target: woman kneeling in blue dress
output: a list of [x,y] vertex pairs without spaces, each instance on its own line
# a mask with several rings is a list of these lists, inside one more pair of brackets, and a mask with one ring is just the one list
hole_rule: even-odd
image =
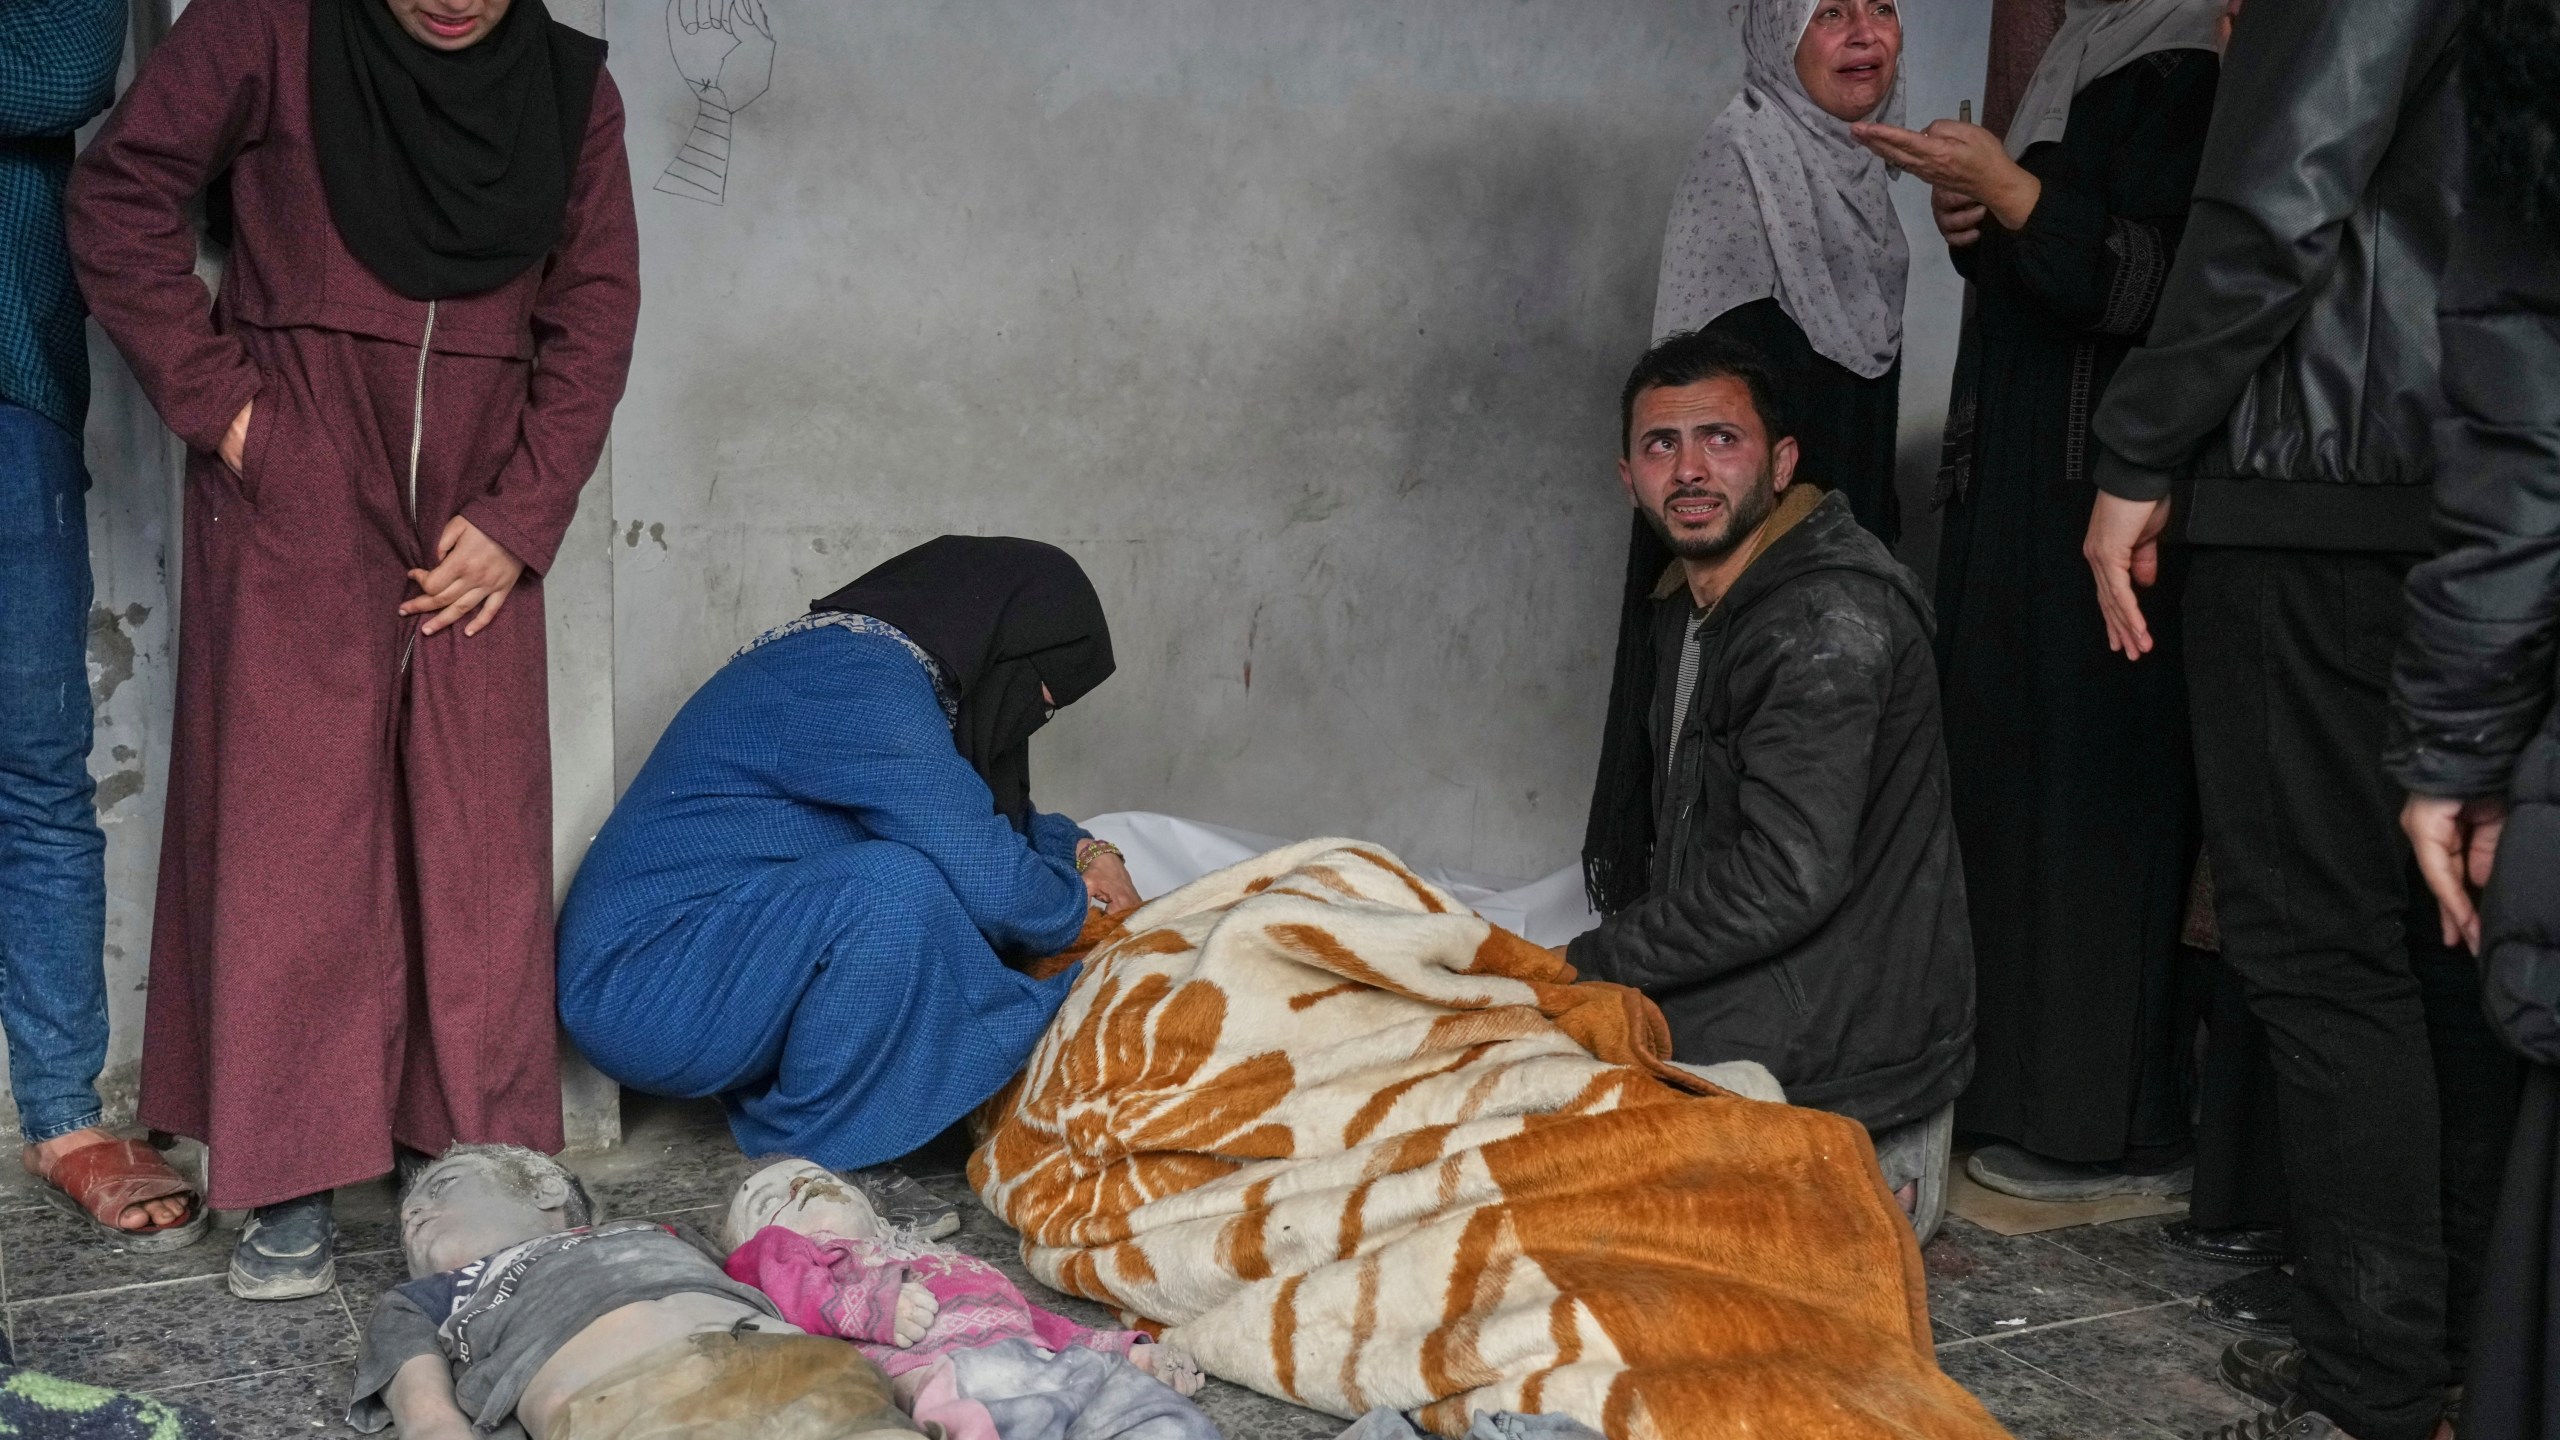
[[1063,998],[1073,972],[1038,982],[1007,965],[1066,949],[1093,903],[1121,913],[1137,903],[1125,867],[1069,820],[1030,807],[1027,740],[1057,708],[1083,697],[1114,669],[1106,623],[1091,581],[1064,551],[1030,540],[945,536],[898,556],[743,648],[684,704],[590,849],[564,908],[559,935],[559,1006],[570,1035],[599,1068],[628,1087],[665,1096],[720,1096],[745,1153],[800,1155],[837,1170],[871,1165],[911,1152],[994,1093],[1019,1069]]

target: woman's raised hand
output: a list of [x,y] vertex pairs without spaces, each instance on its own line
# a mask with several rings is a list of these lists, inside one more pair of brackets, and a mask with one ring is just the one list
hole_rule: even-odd
[[2041,194],[2041,182],[2007,155],[1999,138],[1984,128],[1964,121],[1939,119],[1920,132],[1879,123],[1852,124],[1852,137],[1882,158],[1935,187],[1968,196],[1983,205],[2007,230],[2021,229]]

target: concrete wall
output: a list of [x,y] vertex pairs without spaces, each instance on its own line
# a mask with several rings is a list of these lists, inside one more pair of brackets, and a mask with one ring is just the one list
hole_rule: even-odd
[[[1450,866],[1521,876],[1566,865],[1577,849],[1596,746],[1626,521],[1613,473],[1616,390],[1645,341],[1668,201],[1705,126],[1740,83],[1734,20],[1717,0],[1305,0],[1250,6],[1206,0],[875,0],[856,6],[772,0],[778,52],[771,90],[736,116],[723,204],[653,190],[696,112],[669,56],[662,0],[608,0],[607,34],[626,101],[644,239],[642,354],[614,439],[616,749],[626,782],[675,708],[739,643],[893,552],[944,530],[1026,534],[1063,543],[1091,570],[1113,617],[1121,674],[1042,735],[1035,793],[1067,813],[1149,807],[1276,834],[1355,833]],[[1947,114],[1978,86],[1989,0],[1912,8],[1914,114]],[[1917,243],[1908,435],[1932,465],[1955,314],[1953,278],[1935,245]],[[1928,233],[1924,192],[1904,185],[1914,239]]]
[[[670,65],[657,1],[549,0],[553,14],[608,34],[629,99],[648,268],[642,355],[612,448],[548,580],[558,856],[563,879],[669,715],[736,643],[895,550],[948,528],[1045,535],[1084,557],[1113,609],[1123,672],[1041,740],[1041,798],[1070,812],[1155,807],[1275,833],[1357,832],[1440,863],[1525,876],[1570,862],[1589,781],[1624,518],[1611,475],[1614,390],[1645,339],[1662,217],[1699,134],[1739,80],[1725,0],[1300,0],[1252,6],[1203,0],[770,0],[780,41],[773,90],[738,117],[730,190],[717,208],[650,189],[694,113]],[[95,341],[90,514],[98,594],[90,632],[101,816],[109,838],[110,1106],[132,1103],[173,691],[178,455],[109,346]],[[1908,554],[1925,562],[1934,532],[1923,507],[1952,346],[1957,287],[1928,234],[1924,193],[1899,187],[1915,253],[1904,393]],[[1906,71],[1920,120],[1979,92],[1990,0],[1952,0],[1908,15]],[[593,1144],[613,1134],[610,1087],[572,1067],[572,1136]],[[137,0],[146,45],[173,0]]]

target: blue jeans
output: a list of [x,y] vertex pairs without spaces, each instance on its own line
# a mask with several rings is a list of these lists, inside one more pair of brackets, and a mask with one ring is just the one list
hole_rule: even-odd
[[5,1030],[11,1086],[25,1137],[36,1142],[99,1123],[102,1108],[95,1088],[109,1040],[104,968],[104,849],[87,762],[93,734],[85,649],[86,620],[93,596],[85,518],[86,475],[79,437],[36,412],[0,400],[0,1030]]

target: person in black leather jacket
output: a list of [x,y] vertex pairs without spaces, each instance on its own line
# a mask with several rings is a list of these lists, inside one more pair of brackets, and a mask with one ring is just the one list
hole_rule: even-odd
[[2560,1383],[2549,1347],[2560,1330],[2560,1293],[2549,1263],[2560,1235],[2560,926],[2560,594],[2560,282],[2560,170],[2547,159],[2560,145],[2560,4],[2552,0],[2480,0],[2464,46],[2463,79],[2470,118],[2472,188],[2439,301],[2447,419],[2439,429],[2435,521],[2444,551],[2410,573],[2411,623],[2394,671],[2394,742],[2387,757],[2391,774],[2411,792],[2401,816],[2439,906],[2444,935],[2481,957],[2491,1018],[2504,1041],[2531,1062],[2492,1239],[2461,1429],[2466,1440],[2529,1440],[2560,1428]]
[[2469,0],[2250,0],[2233,34],[2187,229],[2147,344],[2127,357],[2096,416],[2095,503],[2085,546],[2115,650],[2137,660],[2152,647],[2136,591],[2153,578],[2173,511],[2190,550],[2183,607],[2199,794],[2224,952],[2267,1031],[2276,1072],[2296,1278],[2291,1347],[2243,1340],[2224,1355],[2224,1376],[2277,1407],[2225,1435],[2420,1440],[2436,1430],[2459,1368],[2514,1089],[2514,1068],[2478,1020],[2477,981],[2466,957],[2445,947],[2394,817],[2400,797],[2382,770],[2390,658],[2403,626],[2402,578],[2428,546],[2434,423],[2445,413],[2436,365],[2435,290],[2461,205],[2463,127],[2454,42]]
[[[1794,1103],[1844,1114],[1882,1135],[1929,1120],[1950,1105],[1972,1074],[1973,953],[1941,735],[1928,603],[1915,577],[1858,524],[1845,496],[1792,481],[1796,450],[1768,364],[1745,343],[1713,329],[1669,337],[1638,364],[1624,396],[1628,441],[1620,470],[1631,498],[1678,556],[1653,592],[1651,644],[1658,679],[1643,710],[1610,718],[1639,729],[1651,779],[1629,806],[1594,807],[1630,817],[1637,853],[1650,852],[1648,884],[1565,951],[1582,976],[1640,988],[1663,1008],[1677,1060],[1701,1065],[1747,1058],[1769,1067]],[[1889,1180],[1926,1182],[1927,1155],[1905,1167],[1886,1156]],[[1928,1227],[1927,1197],[1908,1197]]]

